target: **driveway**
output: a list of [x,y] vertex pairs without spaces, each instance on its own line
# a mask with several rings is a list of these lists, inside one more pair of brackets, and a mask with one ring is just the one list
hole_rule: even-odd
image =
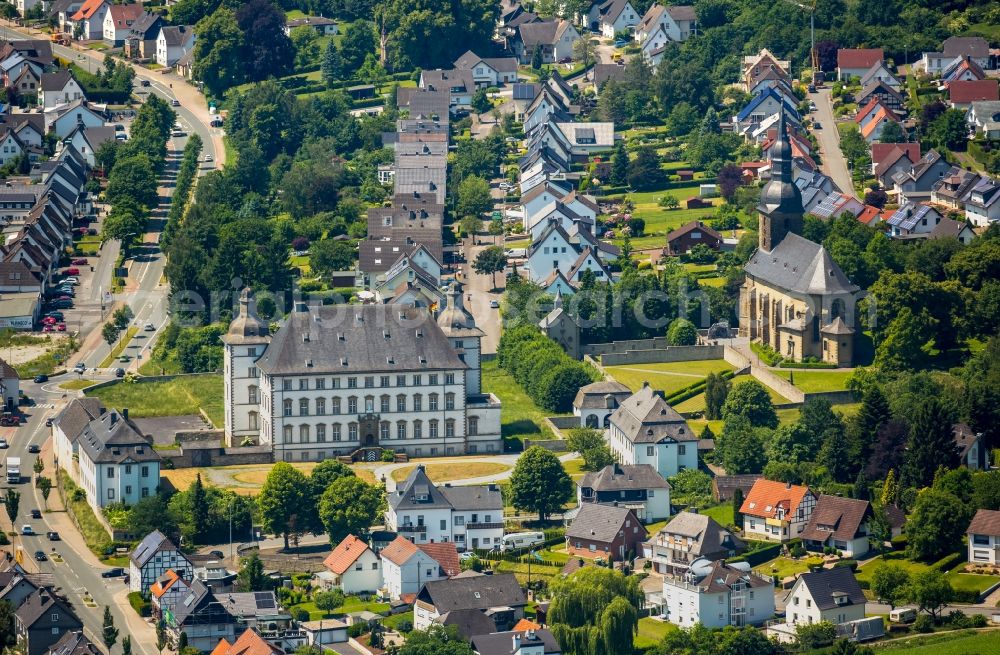
[[835,187],[843,193],[853,194],[853,186],[847,162],[840,148],[839,141],[839,135],[832,107],[832,101],[829,88],[821,88],[815,93],[808,94],[808,99],[815,103],[817,110],[814,115],[821,125],[821,129],[812,131],[817,139],[822,160],[821,171],[832,179]]
[[[487,235],[477,235],[476,239],[481,245],[476,244],[468,238],[462,243],[466,263],[462,265],[461,279],[466,296],[464,300],[465,307],[472,313],[478,327],[485,332],[481,345],[482,354],[495,354],[500,336],[500,318],[498,309],[489,307],[492,300],[499,301],[505,285],[505,271],[496,274],[497,290],[492,290],[493,276],[476,274],[471,267],[479,252],[493,245],[494,237]],[[498,245],[503,245],[502,237],[497,236],[496,240]]]

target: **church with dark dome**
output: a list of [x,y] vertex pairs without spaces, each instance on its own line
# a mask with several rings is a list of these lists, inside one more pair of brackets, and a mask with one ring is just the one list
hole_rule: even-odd
[[854,357],[857,305],[862,290],[850,281],[824,247],[802,236],[804,210],[800,191],[792,179],[792,154],[787,127],[782,113],[778,123],[779,144],[774,149],[770,167],[771,178],[763,188],[759,206],[759,246],[745,266],[745,281],[740,292],[739,315],[739,335],[751,341],[769,346],[787,359],[799,361],[809,358],[842,366],[851,366]]

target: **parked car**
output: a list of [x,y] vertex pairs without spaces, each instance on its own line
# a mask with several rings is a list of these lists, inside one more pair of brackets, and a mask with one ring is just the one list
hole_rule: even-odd
[[490,308],[496,309],[499,308],[499,302],[496,300],[491,300],[490,303]]
[[56,321],[60,321],[64,320],[64,313],[56,311],[52,311],[45,314],[46,318],[52,318],[56,320]]
[[70,262],[74,265],[87,265],[89,261],[85,258],[76,258],[78,259],[74,259]]
[[78,276],[80,273],[80,269],[75,267],[71,267],[62,271],[62,275],[67,276]]
[[102,578],[111,578],[120,577],[125,574],[124,569],[119,567],[115,567],[102,572],[101,575]]
[[572,57],[567,56],[562,58],[558,60],[558,63],[563,64],[568,64],[573,62]]
[[45,561],[48,559],[46,555],[43,550],[39,550],[34,552],[34,559],[40,562]]
[[30,515],[32,519],[40,519],[42,518],[42,514],[40,510],[38,509],[33,509],[31,510],[30,511]]
[[813,129],[817,130],[822,129],[822,127],[820,123],[818,121],[814,121],[812,125]]
[[31,536],[35,535],[35,534],[31,525],[26,524],[21,527],[21,534],[25,536]]
[[55,317],[47,316],[42,319],[41,323],[44,325],[54,325],[59,322]]
[[49,531],[46,535],[49,540],[52,541],[59,541],[61,540],[60,536],[57,532],[53,531]]
[[65,323],[60,323],[56,326],[56,330],[59,332],[64,332],[68,329]]
[[44,374],[40,374],[36,376],[35,375],[34,382],[37,383],[44,383],[48,381],[48,376]]

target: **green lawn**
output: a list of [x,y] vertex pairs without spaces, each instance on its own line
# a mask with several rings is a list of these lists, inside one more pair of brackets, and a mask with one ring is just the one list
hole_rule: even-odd
[[314,602],[309,602],[303,603],[289,607],[290,611],[299,610],[304,610],[310,613],[310,620],[318,620],[335,615],[342,615],[353,612],[362,611],[369,611],[380,614],[388,611],[390,607],[388,603],[368,602],[362,602],[358,597],[352,596],[348,596],[345,600],[345,604],[329,613],[317,608]]
[[124,335],[120,337],[118,341],[110,351],[108,355],[100,362],[99,367],[104,368],[110,367],[122,354],[126,347],[139,331],[137,326],[128,327]]
[[[689,186],[665,190],[629,193],[628,197],[635,205],[634,215],[645,220],[645,232],[650,233],[660,233],[664,234],[690,221],[713,216],[715,212],[715,208],[685,209],[685,203],[688,198],[698,196],[699,188],[699,183],[693,183]],[[679,209],[667,209],[658,205],[660,198],[668,195],[677,198],[681,204]],[[721,198],[705,199],[717,207],[723,202]]]
[[131,417],[158,417],[197,414],[199,408],[205,411],[215,426],[220,427],[224,424],[223,399],[223,381],[221,375],[213,374],[183,376],[169,380],[143,383],[121,381],[116,384],[92,390],[86,395],[100,398],[107,407],[129,408]]
[[853,372],[847,371],[785,369],[772,369],[773,373],[787,380],[792,380],[796,387],[807,393],[831,391],[841,391],[847,389],[847,381]]
[[66,470],[59,470],[59,481],[62,488],[64,503],[70,516],[82,535],[88,548],[99,557],[103,556],[105,549],[111,541],[110,536],[103,525],[99,522],[85,496],[81,499],[74,500],[74,491],[80,488],[70,479]]
[[710,374],[734,370],[731,365],[721,359],[662,363],[638,364],[623,366],[610,366],[605,368],[615,379],[633,390],[639,390],[646,381],[655,389],[662,390],[668,395],[701,380]]
[[927,635],[899,641],[879,648],[878,652],[904,653],[908,655],[1000,655],[1000,637],[995,630],[987,631],[977,631],[970,630],[936,635]]
[[[997,576],[970,574],[963,573],[966,564],[963,560],[949,570],[945,572],[945,576],[955,590],[973,591],[980,593],[1000,580]],[[900,565],[913,574],[933,569],[939,566],[935,563],[926,563],[914,561],[906,558],[905,553],[901,552],[886,553],[880,558],[884,561],[892,562]],[[872,575],[878,563],[872,562],[857,570],[857,579],[870,581]]]
[[649,617],[644,617],[639,620],[638,627],[638,632],[634,641],[635,648],[647,648],[655,645],[662,641],[665,636],[671,632],[681,629],[673,624],[666,621],[659,620]]
[[526,438],[544,439],[553,437],[552,432],[543,426],[546,413],[533,402],[511,376],[497,366],[496,360],[484,362],[482,367],[484,392],[493,392],[502,402],[503,406],[501,417],[501,432],[504,439],[522,440]]
[[[702,411],[706,408],[704,394],[702,393],[678,404],[674,408],[679,412],[689,412]],[[786,404],[792,402],[765,385],[764,386],[768,392],[774,404]],[[734,385],[743,383],[753,378],[742,376],[734,379]]]
[[808,571],[805,558],[798,560],[794,560],[790,558],[781,556],[763,564],[753,569],[764,576],[776,576],[780,580]]
[[706,508],[699,510],[699,513],[708,516],[724,527],[734,523],[734,516],[733,507],[731,502],[725,502],[713,507]]
[[79,379],[75,380],[70,380],[60,384],[59,387],[68,390],[78,390],[87,388],[97,383],[97,381],[85,379]]

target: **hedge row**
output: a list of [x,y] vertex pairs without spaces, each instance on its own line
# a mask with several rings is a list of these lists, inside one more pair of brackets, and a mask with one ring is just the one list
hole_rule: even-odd
[[798,368],[803,369],[828,369],[837,368],[836,364],[821,362],[805,362],[783,361],[778,364],[778,368],[785,368],[794,369]]
[[202,147],[202,140],[198,134],[191,134],[182,154],[181,161],[178,171],[170,209],[168,215],[163,237],[164,246],[168,246],[171,234],[177,227],[185,212],[191,197],[191,191],[198,168],[199,160]]
[[746,562],[752,567],[756,567],[777,557],[781,554],[784,545],[780,543],[774,543],[755,551],[749,552],[739,556],[730,559],[729,562],[742,561]]
[[151,616],[151,605],[149,601],[145,600],[140,592],[130,592],[127,596],[130,606],[142,617],[147,617]]
[[535,403],[546,411],[567,412],[571,409],[573,400],[581,387],[598,379],[597,373],[591,366],[570,358],[560,346],[543,334],[533,325],[523,325],[504,331],[499,343],[497,353],[498,365],[509,373]]
[[[694,397],[704,392],[707,385],[707,380],[704,379],[682,388],[664,399],[670,405],[675,405]],[[735,376],[733,371],[725,371],[720,375],[725,379],[730,379]]]

